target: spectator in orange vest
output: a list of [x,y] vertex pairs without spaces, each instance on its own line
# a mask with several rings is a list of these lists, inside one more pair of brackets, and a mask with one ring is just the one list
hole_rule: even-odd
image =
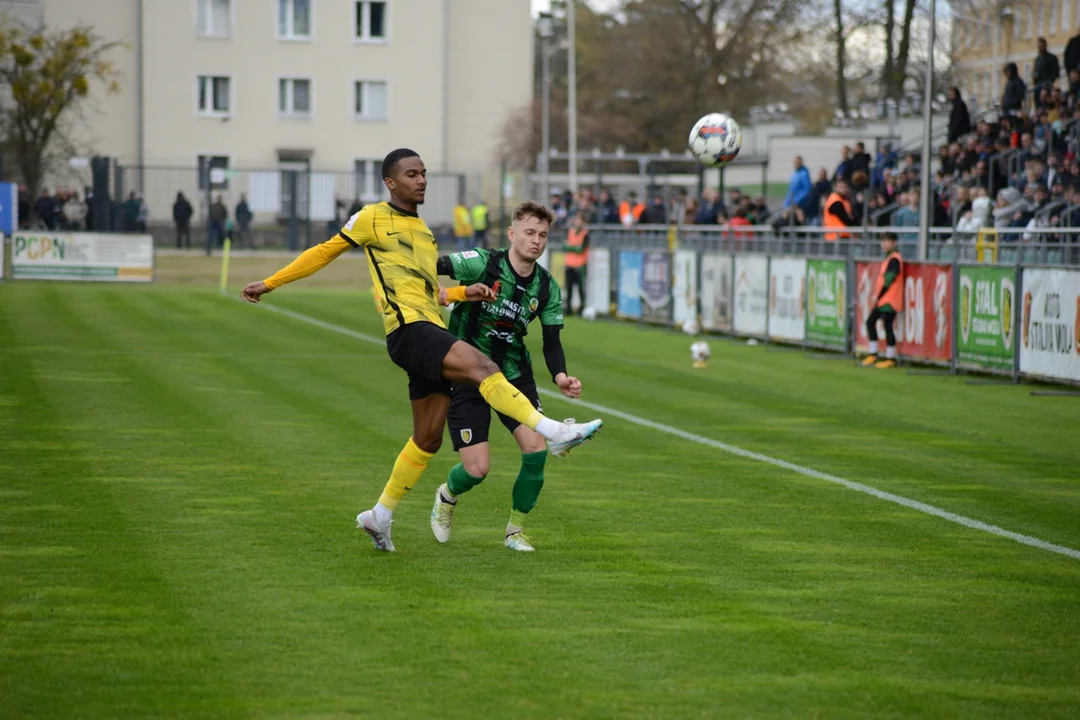
[[[855,226],[856,222],[850,197],[851,193],[848,183],[844,180],[839,179],[835,182],[833,191],[826,200],[823,216],[823,225],[827,228],[832,228],[836,229]],[[824,237],[826,241],[835,241],[839,238],[851,238],[850,232],[826,232]]]
[[636,192],[630,192],[626,200],[621,203],[619,209],[619,219],[623,226],[630,226],[638,223],[645,209],[644,204],[638,202]]
[[[873,295],[874,308],[866,320],[866,328],[869,341],[869,353],[861,365],[884,369],[897,367],[896,338],[894,328],[896,317],[903,307],[903,259],[897,248],[897,235],[887,231],[881,235],[881,248],[886,257],[879,270]],[[879,349],[877,327],[879,319],[884,324],[886,336],[886,348],[885,359],[879,360]]]
[[585,277],[588,258],[588,235],[589,231],[586,213],[580,212],[573,217],[567,236],[566,242],[563,248],[566,254],[564,259],[566,289],[564,314],[568,316],[573,314],[572,296],[575,288],[577,289],[579,304],[579,315],[586,305],[585,284]]

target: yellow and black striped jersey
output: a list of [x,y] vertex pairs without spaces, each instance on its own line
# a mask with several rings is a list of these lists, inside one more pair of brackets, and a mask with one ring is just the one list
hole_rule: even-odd
[[362,248],[366,255],[376,295],[380,302],[385,330],[387,334],[406,324],[423,321],[445,327],[438,298],[437,262],[439,253],[435,238],[424,221],[415,213],[403,210],[386,202],[381,202],[364,208],[350,218],[337,236],[306,251],[291,264],[264,281],[270,290],[311,274],[351,248]]

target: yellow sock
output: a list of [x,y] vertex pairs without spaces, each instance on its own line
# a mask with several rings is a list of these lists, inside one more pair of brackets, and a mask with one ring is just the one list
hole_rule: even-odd
[[479,385],[479,391],[487,403],[497,411],[516,420],[530,428],[535,430],[544,417],[541,413],[534,408],[526,396],[511,384],[506,378],[503,373],[499,372],[488,377]]
[[433,455],[420,449],[411,437],[397,458],[390,477],[378,502],[393,511],[408,491],[415,487]]

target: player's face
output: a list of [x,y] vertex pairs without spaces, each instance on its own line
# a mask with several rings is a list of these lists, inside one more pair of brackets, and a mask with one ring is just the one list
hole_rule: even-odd
[[414,156],[400,160],[397,164],[392,176],[385,180],[386,185],[392,194],[401,200],[411,204],[420,205],[424,203],[426,188],[426,169],[423,162],[419,157]]
[[509,235],[512,246],[517,253],[528,260],[535,261],[542,256],[547,246],[549,233],[549,223],[532,216],[527,216],[512,224]]

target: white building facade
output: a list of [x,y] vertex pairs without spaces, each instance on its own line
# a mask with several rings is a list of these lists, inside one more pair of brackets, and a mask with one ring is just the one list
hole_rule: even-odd
[[[197,168],[201,164],[234,174],[238,171],[264,175],[279,169],[302,169],[350,177],[346,187],[335,179],[336,194],[373,199],[383,191],[378,169],[382,156],[395,147],[409,147],[422,154],[430,173],[456,173],[468,177],[469,202],[483,194],[491,204],[499,194],[497,149],[501,128],[514,110],[530,102],[533,85],[533,31],[528,0],[38,0],[38,13],[47,27],[92,26],[100,36],[126,45],[113,53],[123,91],[108,97],[97,87],[78,140],[88,153],[112,157],[125,167],[145,167],[148,179],[156,168]],[[33,0],[17,0],[20,17],[32,17]]]

